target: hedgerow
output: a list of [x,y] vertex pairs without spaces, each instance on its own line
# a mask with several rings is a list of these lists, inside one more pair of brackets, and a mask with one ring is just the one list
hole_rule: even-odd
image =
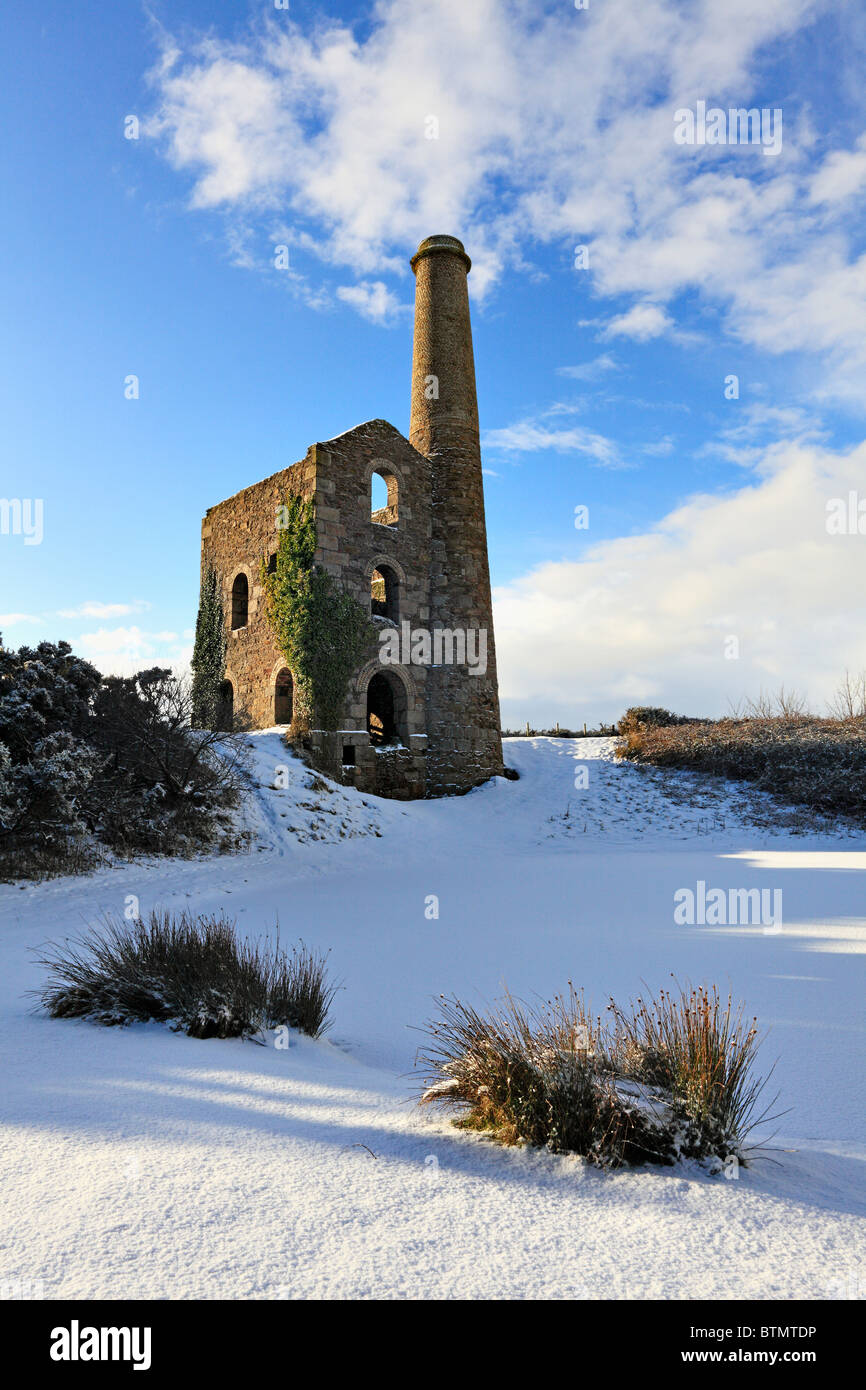
[[626,729],[616,751],[621,758],[662,767],[691,769],[722,777],[744,780],[789,802],[809,807],[813,811],[850,818],[861,824],[866,823],[866,717],[824,718],[803,714],[739,719],[732,718],[673,726],[640,726]]

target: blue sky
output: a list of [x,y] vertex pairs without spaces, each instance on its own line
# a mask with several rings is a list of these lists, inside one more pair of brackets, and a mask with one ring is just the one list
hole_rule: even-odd
[[[862,485],[866,349],[864,14],[859,4],[815,1],[591,0],[590,6],[389,0],[375,8],[299,4],[105,3],[12,2],[0,10],[3,305],[0,335],[5,497],[44,500],[43,543],[0,534],[0,621],[7,645],[65,636],[104,670],[186,658],[196,610],[200,519],[206,507],[302,456],[308,445],[377,415],[407,429],[413,283],[407,260],[424,234],[461,235],[475,263],[470,277],[503,710],[506,721],[611,719],[634,700],[720,714],[727,700],[785,683],[821,702],[844,670],[866,666],[863,537],[827,535],[825,503]],[[782,151],[768,156],[759,145],[677,146],[674,112],[697,104],[782,110]],[[275,245],[289,245],[289,271],[274,268]],[[139,377],[140,399],[124,399],[127,375]],[[575,530],[574,508],[589,507],[589,529]],[[128,115],[139,119],[139,139],[123,137]],[[739,398],[724,398],[728,375],[739,377]],[[575,268],[577,245],[588,246],[588,268]]]

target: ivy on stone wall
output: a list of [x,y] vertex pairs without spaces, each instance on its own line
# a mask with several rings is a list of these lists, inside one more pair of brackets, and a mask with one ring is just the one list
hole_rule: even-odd
[[213,566],[209,566],[203,575],[191,666],[193,674],[192,687],[192,716],[194,727],[215,729],[221,714],[220,689],[225,673],[227,644],[223,609],[218,578]]
[[266,610],[278,644],[292,672],[295,684],[295,725],[305,723],[328,731],[339,727],[350,678],[357,669],[367,648],[376,641],[376,630],[361,604],[315,561],[317,534],[314,502],[290,495],[280,509],[278,546],[272,571],[264,559],[260,577],[265,594]]

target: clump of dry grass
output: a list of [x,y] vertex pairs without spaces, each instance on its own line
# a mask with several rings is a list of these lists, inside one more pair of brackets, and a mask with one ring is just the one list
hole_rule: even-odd
[[422,1100],[460,1106],[462,1113],[458,1125],[486,1131],[501,1143],[545,1146],[556,1152],[578,1152],[603,1167],[648,1161],[673,1162],[673,1152],[663,1131],[635,1100],[619,1094],[601,1060],[601,1024],[588,1015],[582,995],[570,985],[568,995],[558,996],[541,1010],[531,1010],[508,994],[485,1015],[456,998],[440,1000],[440,1017],[425,1029],[433,1041],[420,1058],[427,1080]]
[[756,1019],[745,1020],[743,1004],[735,1008],[730,994],[724,1006],[717,987],[700,986],[675,993],[664,990],[648,1001],[639,998],[625,1011],[612,1000],[608,1007],[613,1019],[610,1053],[615,1073],[667,1095],[671,1111],[682,1119],[680,1150],[686,1156],[703,1156],[708,1152],[741,1154],[747,1133],[754,1127],[756,1106],[767,1080],[754,1077],[753,1068],[759,1043]]
[[482,1130],[501,1143],[545,1147],[555,1152],[575,1152],[602,1168],[648,1163],[671,1164],[681,1157],[745,1157],[745,1142],[764,1083],[751,1075],[758,1040],[753,1024],[747,1028],[731,1000],[723,1010],[717,990],[703,987],[676,996],[666,990],[647,1003],[640,999],[627,1012],[610,1002],[611,1023],[592,1017],[581,994],[569,983],[568,992],[533,1010],[508,994],[485,1015],[456,998],[441,998],[439,1017],[423,1029],[431,1040],[418,1059],[425,1079],[421,1100],[459,1108],[458,1126]]
[[327,981],[326,958],[299,944],[288,954],[279,947],[262,946],[237,939],[233,922],[223,915],[201,916],[154,911],[146,921],[105,918],[100,930],[93,930],[80,939],[50,946],[39,961],[49,972],[39,997],[50,1016],[87,1018],[102,1025],[124,1025],[136,1021],[161,1020],[196,1038],[252,1037],[264,1030],[287,1025],[316,1038],[323,1034],[336,987]]

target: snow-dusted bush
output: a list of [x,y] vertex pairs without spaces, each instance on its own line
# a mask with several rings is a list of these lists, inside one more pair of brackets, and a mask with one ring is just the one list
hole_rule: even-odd
[[222,731],[192,730],[193,699],[190,685],[165,668],[153,668],[129,677],[104,677],[93,701],[87,736],[102,758],[102,769],[90,808],[93,827],[102,842],[122,852],[193,853],[216,844],[231,834],[230,812],[240,793],[243,768],[243,743]]
[[692,769],[724,777],[746,780],[790,802],[805,805],[819,812],[844,815],[866,823],[866,717],[824,718],[808,715],[781,715],[746,719],[733,718],[669,727],[638,727],[627,730],[617,752],[620,757],[661,766]]
[[285,1025],[317,1038],[327,1030],[329,1011],[336,989],[327,979],[326,958],[298,945],[288,954],[279,948],[238,941],[233,922],[222,914],[210,916],[153,911],[147,920],[105,919],[100,930],[94,930],[79,940],[51,946],[39,962],[49,971],[39,998],[52,1018],[86,1018],[105,1026],[152,1020],[167,1022],[176,1030],[198,1038],[250,1037]]
[[67,643],[42,643],[37,647],[10,651],[0,647],[0,871],[6,867],[17,873],[38,872],[54,864],[67,864],[77,854],[87,830],[86,802],[101,762],[86,739],[91,700],[101,678],[95,668],[75,656]]
[[0,741],[8,750],[13,765],[28,761],[40,741],[56,731],[82,737],[86,726],[92,699],[101,679],[99,672],[89,663],[74,655],[69,644],[44,642],[33,648],[23,647],[16,651],[0,647]]
[[34,839],[42,848],[61,847],[86,832],[84,805],[100,765],[100,758],[84,741],[67,732],[55,731],[36,742],[27,761],[8,766],[2,781],[2,805],[0,811],[3,832],[12,839],[16,837]]
[[741,1011],[722,1010],[715,989],[684,992],[678,998],[667,992],[627,1013],[611,1003],[612,1025],[592,1018],[581,995],[569,984],[569,992],[538,1009],[529,1009],[509,995],[484,1016],[457,998],[441,1000],[439,1017],[424,1029],[432,1041],[418,1059],[426,1078],[421,1100],[459,1107],[458,1126],[488,1131],[498,1142],[545,1147],[554,1152],[575,1152],[601,1168],[648,1163],[668,1165],[683,1157],[744,1160],[744,1139],[753,1125],[756,1102],[765,1082],[751,1078],[757,1034],[742,1024]]
[[0,875],[10,877],[82,868],[102,856],[102,845],[123,852],[192,853],[232,837],[231,811],[241,786],[241,744],[226,734],[191,730],[192,697],[188,684],[159,667],[128,678],[104,678],[64,642],[11,651],[0,648]]

